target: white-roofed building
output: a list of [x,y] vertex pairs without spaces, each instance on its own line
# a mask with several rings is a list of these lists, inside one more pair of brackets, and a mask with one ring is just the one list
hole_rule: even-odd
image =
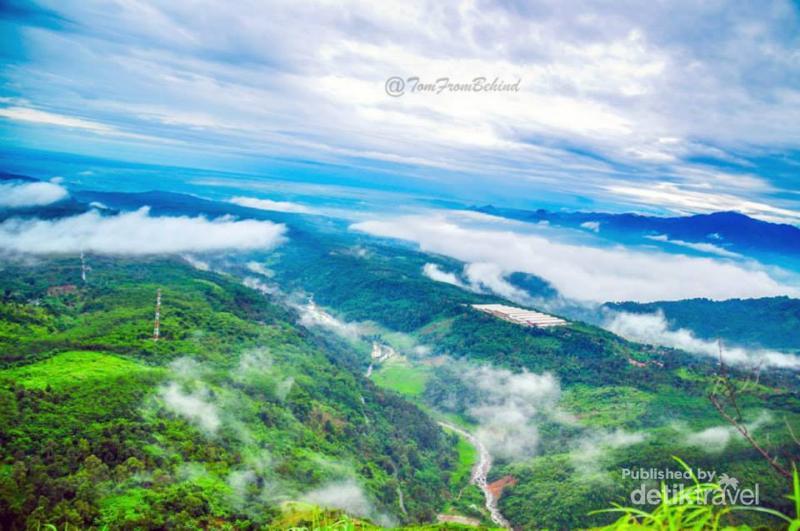
[[499,304],[477,304],[471,306],[479,311],[492,315],[496,317],[519,325],[543,328],[566,325],[567,321],[547,314],[531,310]]

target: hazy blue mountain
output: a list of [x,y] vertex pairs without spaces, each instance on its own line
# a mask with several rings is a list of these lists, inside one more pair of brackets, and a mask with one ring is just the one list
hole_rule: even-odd
[[626,213],[618,214],[591,212],[553,212],[545,210],[523,210],[493,207],[493,206],[474,207],[474,210],[493,215],[535,223],[543,221],[556,225],[577,228],[588,222],[599,222],[598,233],[609,237],[632,238],[641,238],[646,236],[665,235],[671,240],[713,244],[729,251],[744,254],[760,254],[781,255],[796,258],[800,258],[800,228],[792,225],[766,222],[735,212],[720,212],[678,217],[660,217]]

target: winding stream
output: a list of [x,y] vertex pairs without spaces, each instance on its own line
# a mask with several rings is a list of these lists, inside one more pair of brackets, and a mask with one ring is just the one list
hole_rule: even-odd
[[491,456],[486,448],[475,436],[456,426],[445,422],[439,422],[440,426],[453,431],[464,437],[478,450],[479,458],[472,471],[470,483],[477,485],[483,493],[485,498],[485,507],[489,511],[491,519],[494,523],[506,529],[511,529],[511,525],[500,512],[497,506],[497,500],[488,487],[487,477],[492,465]]

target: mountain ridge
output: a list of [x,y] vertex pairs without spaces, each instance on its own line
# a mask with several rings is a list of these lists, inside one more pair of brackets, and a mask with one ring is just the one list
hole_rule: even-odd
[[685,216],[662,217],[631,213],[575,212],[553,212],[543,209],[532,210],[512,209],[487,205],[469,207],[474,211],[527,222],[546,222],[561,226],[579,228],[582,223],[599,222],[598,232],[639,238],[664,234],[671,239],[717,245],[735,251],[790,255],[794,257],[800,257],[800,227],[788,224],[779,224],[756,219],[736,211],[725,211]]

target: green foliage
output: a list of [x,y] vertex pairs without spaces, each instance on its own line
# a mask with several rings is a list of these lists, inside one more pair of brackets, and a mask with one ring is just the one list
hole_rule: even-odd
[[458,466],[451,476],[451,484],[455,487],[460,487],[464,486],[470,477],[473,465],[477,462],[478,456],[476,448],[467,440],[459,436],[456,448],[458,455]]
[[[306,504],[293,503],[284,505],[284,514],[271,524],[271,529],[291,531],[377,531],[385,528],[378,526],[367,520],[354,518],[341,511],[323,509]],[[398,531],[431,531],[456,530],[475,530],[475,527],[449,523],[438,523],[440,524],[416,525],[392,527]]]
[[[599,381],[609,384],[621,383],[635,371],[626,358],[630,345],[607,332],[595,328],[573,326],[546,330],[521,327],[472,310],[462,308],[446,328],[432,327],[423,334],[423,340],[435,345],[438,352],[497,364],[518,370],[525,368],[535,372],[551,371],[558,375],[562,382],[595,385]],[[642,372],[655,379],[664,377],[652,368],[645,368]]]
[[782,526],[792,530],[800,529],[800,481],[796,467],[793,471],[793,494],[787,497],[795,501],[795,513],[793,517],[771,509],[755,506],[709,503],[715,499],[724,500],[726,496],[726,487],[718,482],[707,482],[701,483],[689,466],[679,458],[674,457],[683,469],[691,475],[693,484],[683,492],[669,494],[666,484],[661,484],[660,502],[656,508],[650,511],[617,505],[612,509],[599,510],[594,513],[622,513],[621,517],[609,526],[602,528],[609,530],[678,530],[692,529],[698,531],[714,531],[733,528],[750,529],[748,525],[738,524],[736,517],[743,511],[751,511],[774,517],[773,525],[782,520]]
[[136,373],[158,372],[158,370],[130,360],[96,352],[83,352],[67,351],[33,364],[22,366],[2,372],[3,377],[15,382],[28,389],[45,389],[49,387],[57,390],[71,387],[103,385],[103,380],[118,380],[127,378]]
[[[406,522],[432,522],[441,509],[481,518],[482,496],[476,486],[465,486],[475,450],[442,431],[408,399],[431,406],[447,402],[454,417],[468,421],[470,402],[457,372],[444,367],[388,363],[372,375],[377,386],[363,378],[365,352],[294,326],[295,316],[226,275],[197,271],[175,261],[91,258],[90,285],[82,286],[75,257],[28,265],[2,265],[0,313],[0,528],[17,529],[44,524],[131,529],[162,528],[286,528],[282,501],[300,498],[308,490],[342,479],[354,480],[374,503],[376,510]],[[714,363],[676,351],[633,344],[595,327],[576,323],[552,330],[526,329],[471,310],[467,304],[497,300],[424,278],[421,266],[432,260],[454,271],[460,264],[394,246],[293,230],[292,243],[267,262],[285,289],[303,289],[344,318],[408,333],[393,343],[414,338],[444,354],[512,369],[555,373],[563,387],[562,410],[576,416],[574,423],[541,422],[539,456],[519,463],[496,462],[492,478],[511,474],[518,482],[505,490],[500,505],[504,515],[520,528],[568,528],[611,523],[609,513],[585,515],[614,501],[623,502],[633,486],[617,478],[621,466],[668,466],[677,445],[690,461],[743,478],[760,478],[768,508],[787,513],[783,486],[753,449],[736,438],[722,454],[686,445],[687,433],[721,425],[707,398]],[[796,425],[800,406],[794,382],[780,372],[764,372],[753,396],[741,401],[748,420],[766,409],[774,420],[760,431],[776,451],[791,445],[782,423],[784,418]],[[589,472],[576,456],[583,436],[615,429],[643,432],[645,441],[629,447],[604,449]],[[199,398],[214,406],[220,425],[209,433],[198,419],[167,405],[164,392],[173,384],[182,397]],[[319,520],[298,518],[291,527],[344,529],[374,525],[333,511],[313,509]],[[152,341],[153,307],[157,288],[163,289],[162,341]],[[49,297],[48,287],[71,283],[79,286],[75,293]],[[195,363],[192,375],[182,375],[176,367],[188,359]],[[255,352],[258,369],[240,369]],[[403,493],[408,516],[399,511],[398,491]]]
[[[431,261],[444,262],[450,267],[454,264],[439,258],[433,260],[430,256],[394,245],[380,245],[370,238],[368,243],[335,235],[319,235],[297,230],[293,235],[293,245],[283,250],[281,258],[270,265],[276,272],[276,280],[286,288],[308,291],[314,294],[315,300],[322,305],[335,308],[345,318],[352,321],[374,321],[390,329],[403,332],[411,332],[437,319],[451,315],[464,303],[477,302],[486,298],[466,292],[454,286],[431,281],[422,275],[423,264]],[[352,249],[360,245],[365,252],[356,254]]]
[[615,310],[639,313],[652,313],[660,310],[675,327],[688,328],[699,337],[712,341],[720,337],[734,344],[777,349],[787,351],[800,351],[800,300],[784,297],[772,297],[756,299],[733,299],[722,301],[715,301],[707,299],[695,299],[642,304],[630,302],[606,305]]
[[396,391],[401,394],[413,397],[418,397],[422,395],[425,389],[428,380],[430,376],[430,372],[426,367],[417,365],[412,365],[402,361],[395,361],[391,360],[378,370],[373,373],[373,379],[376,384],[382,387]]
[[[75,259],[51,260],[23,268],[6,264],[0,287],[6,295],[0,313],[0,528],[12,530],[47,525],[80,528],[108,526],[115,529],[204,528],[249,529],[267,525],[280,514],[279,503],[332,481],[353,480],[380,511],[402,520],[431,522],[449,494],[449,471],[457,467],[457,455],[448,436],[420,410],[393,393],[379,389],[336,361],[348,353],[322,347],[318,340],[293,324],[296,317],[230,278],[167,261],[93,258],[90,284],[62,297],[47,296],[48,287],[76,281]],[[161,340],[152,341],[155,289],[162,288]],[[183,409],[166,400],[169,392],[193,405]],[[218,424],[204,424],[197,411],[216,414]],[[407,515],[398,510],[397,490],[404,492]]]
[[567,391],[562,399],[561,405],[568,411],[574,413],[584,425],[610,428],[635,424],[636,420],[645,415],[649,403],[653,398],[652,394],[632,387],[616,386],[591,387],[583,385],[577,385],[572,387]]

